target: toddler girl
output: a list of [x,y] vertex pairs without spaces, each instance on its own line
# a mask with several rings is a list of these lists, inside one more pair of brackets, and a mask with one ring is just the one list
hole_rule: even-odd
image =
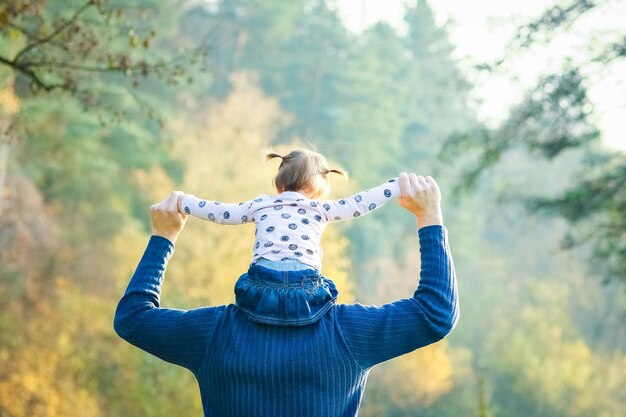
[[300,326],[312,324],[328,311],[336,301],[338,293],[334,283],[321,275],[322,251],[320,244],[321,234],[328,223],[362,216],[380,207],[392,199],[401,196],[397,179],[392,179],[382,185],[341,200],[325,200],[330,190],[329,173],[344,174],[341,170],[329,169],[323,155],[304,149],[297,149],[284,156],[269,152],[266,159],[281,158],[279,170],[274,180],[277,196],[260,195],[252,200],[236,204],[230,204],[198,198],[186,193],[179,201],[179,210],[189,215],[222,224],[234,225],[255,222],[256,228],[252,262],[248,271],[240,277],[235,286],[236,304],[251,320],[258,323],[285,326]]
[[297,149],[285,156],[274,153],[267,154],[267,160],[278,158],[282,159],[274,184],[277,192],[276,196],[260,195],[252,200],[236,204],[230,204],[203,199],[187,194],[179,200],[179,208],[189,215],[221,224],[234,225],[255,222],[256,228],[252,264],[258,264],[282,270],[316,269],[320,272],[323,254],[320,244],[321,235],[328,223],[362,216],[382,206],[392,199],[401,196],[397,179],[392,179],[382,185],[347,198],[338,200],[324,200],[330,189],[328,174],[333,173],[344,175],[343,171],[328,168],[326,159],[318,153],[304,149]]

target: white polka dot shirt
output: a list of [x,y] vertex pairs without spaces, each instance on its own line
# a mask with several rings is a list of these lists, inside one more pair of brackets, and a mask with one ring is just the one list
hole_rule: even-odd
[[336,200],[313,200],[295,191],[286,191],[276,196],[260,195],[252,200],[236,204],[232,204],[202,199],[187,193],[181,201],[181,206],[185,213],[192,216],[221,224],[234,225],[255,222],[256,228],[252,264],[261,258],[277,261],[293,259],[320,270],[323,256],[320,241],[321,235],[326,226],[330,222],[356,218],[367,214],[385,204],[389,201],[400,196],[400,190],[397,177],[381,185],[344,199]]

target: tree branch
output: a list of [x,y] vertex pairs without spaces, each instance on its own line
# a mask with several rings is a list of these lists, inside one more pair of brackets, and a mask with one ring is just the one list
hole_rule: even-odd
[[[556,5],[548,9],[537,19],[518,28],[513,40],[518,43],[517,47],[525,48],[529,47],[532,43],[536,41],[536,37],[537,33],[556,29],[563,25],[567,25],[576,20],[581,15],[598,6],[602,3],[595,0],[576,0],[567,7]],[[548,37],[552,37],[552,33],[547,33]]]
[[19,65],[30,68],[34,67],[45,68],[70,69],[72,70],[88,72],[99,72],[103,73],[110,72],[123,72],[127,70],[139,70],[146,69],[151,70],[165,68],[174,65],[176,59],[169,62],[164,62],[151,65],[143,64],[143,63],[125,66],[121,65],[113,66],[93,66],[70,63],[56,62],[47,62],[43,61],[37,62],[25,62]]
[[[67,62],[37,61],[27,61],[17,64],[24,68],[35,68],[33,67],[44,68],[69,69],[78,71],[107,73],[110,72],[124,72],[128,70],[134,71],[139,70],[151,70],[162,69],[175,66],[177,64],[183,62],[191,56],[203,54],[209,46],[204,45],[180,54],[167,61],[163,61],[158,63],[149,64],[144,61],[130,65],[117,65],[111,66],[107,65],[97,66],[78,64]],[[14,67],[15,62],[8,61],[5,59],[0,59],[0,62],[4,62]]]
[[65,22],[56,29],[51,33],[43,38],[39,39],[28,45],[18,52],[13,61],[18,62],[20,58],[33,49],[50,41],[73,23],[79,16],[82,13],[88,8],[92,6],[93,4],[92,0],[89,0],[79,8],[70,19]]
[[58,88],[64,88],[63,84],[48,84],[43,81],[35,72],[30,69],[19,64],[14,61],[9,60],[1,56],[0,57],[0,63],[6,65],[23,74],[33,82],[39,87],[48,92]]

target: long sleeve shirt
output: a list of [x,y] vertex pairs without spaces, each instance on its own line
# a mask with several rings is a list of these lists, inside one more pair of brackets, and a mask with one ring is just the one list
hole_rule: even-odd
[[379,186],[340,200],[313,200],[297,192],[287,191],[276,196],[260,195],[252,200],[234,204],[202,199],[187,193],[181,201],[181,207],[186,214],[205,220],[228,225],[236,225],[254,222],[256,227],[252,264],[261,258],[277,261],[294,259],[321,271],[323,251],[319,242],[326,225],[331,222],[357,218],[378,209],[391,200],[400,196],[399,182],[394,178]]
[[[199,385],[205,417],[264,417],[269,416],[356,417],[370,369],[377,364],[438,341],[447,335],[456,325],[459,314],[456,277],[449,249],[446,229],[441,226],[427,226],[419,230],[421,265],[419,285],[411,297],[378,306],[367,306],[359,304],[334,304],[313,323],[304,316],[302,326],[283,326],[255,322],[235,304],[184,310],[160,308],[161,286],[164,280],[166,267],[174,249],[170,241],[161,237],[153,236],[117,308],[114,321],[114,329],[126,341],[164,360],[188,368],[196,377]],[[274,307],[276,314],[282,313],[280,303]],[[264,314],[272,314],[265,304]]]

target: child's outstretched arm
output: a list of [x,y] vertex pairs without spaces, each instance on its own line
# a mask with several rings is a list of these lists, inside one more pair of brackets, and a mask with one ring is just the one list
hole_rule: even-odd
[[328,221],[337,221],[355,218],[366,214],[380,207],[395,198],[399,198],[401,194],[397,178],[393,178],[387,182],[374,188],[359,193],[350,197],[338,200],[319,201],[326,213]]
[[179,201],[179,212],[205,220],[228,225],[235,225],[247,223],[252,221],[252,209],[253,201],[249,201],[236,204],[226,203],[202,199],[190,194],[185,194]]

